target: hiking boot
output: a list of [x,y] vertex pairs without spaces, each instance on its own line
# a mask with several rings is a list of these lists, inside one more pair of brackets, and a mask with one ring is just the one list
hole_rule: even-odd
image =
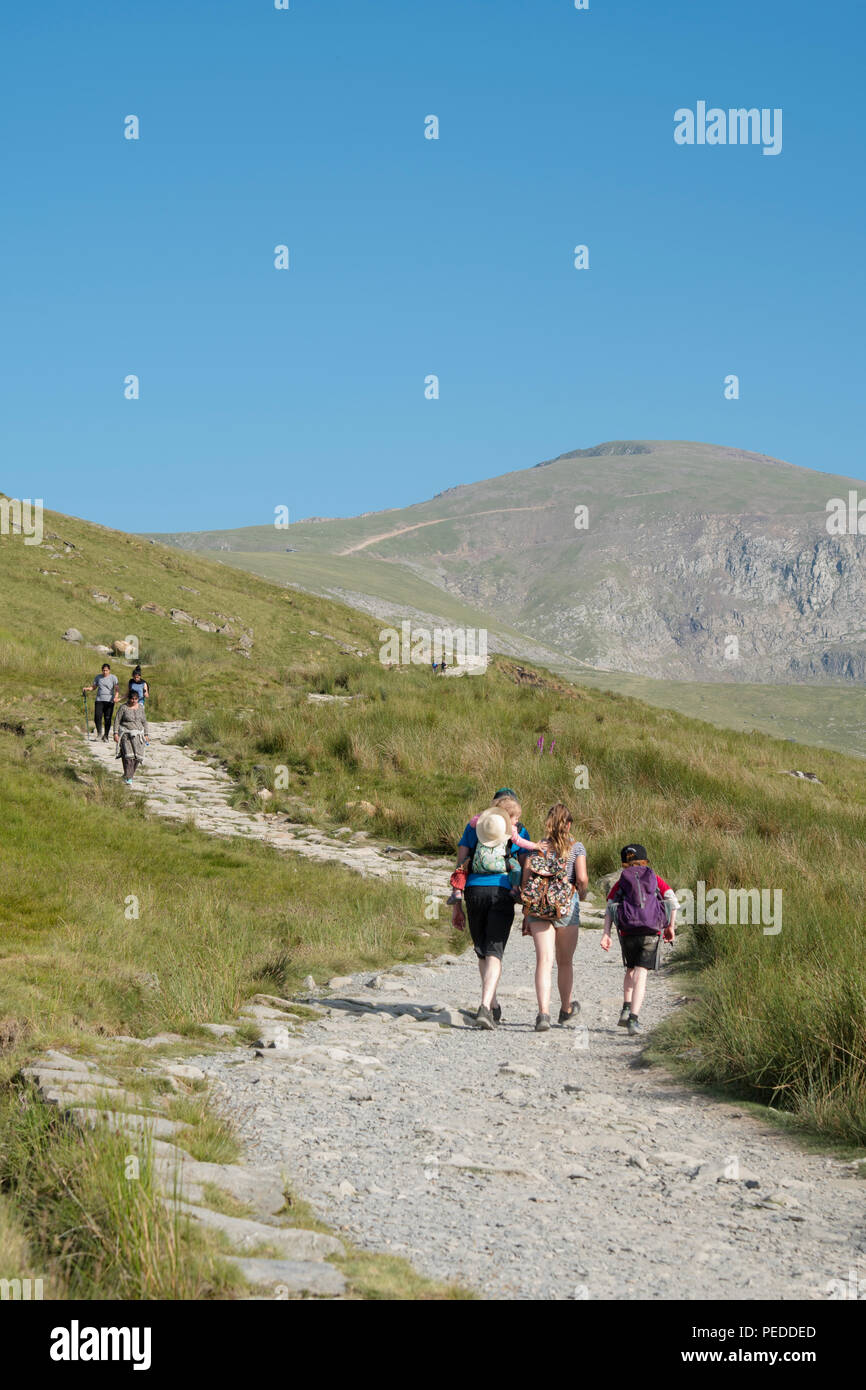
[[477,1009],[476,1020],[476,1026],[486,1030],[492,1030],[494,1026],[493,1016],[490,1009],[482,1005]]
[[638,1017],[634,1015],[630,1015],[628,1022],[628,1026],[627,1031],[630,1036],[634,1036],[642,1031]]
[[558,1023],[561,1025],[574,1020],[580,1011],[580,1005],[578,1001],[572,999],[569,1011],[566,1011],[560,1008],[558,1019]]
[[500,1004],[497,1003],[492,1006],[492,1017],[495,1024],[500,1024],[502,1019],[502,1009]]
[[627,1027],[631,1015],[630,1006],[624,1003],[623,1005],[617,1022],[617,1026],[622,1027]]
[[535,1032],[541,1032],[548,1031],[551,1025],[550,1020],[550,1015],[546,1013],[538,1013],[535,1024]]

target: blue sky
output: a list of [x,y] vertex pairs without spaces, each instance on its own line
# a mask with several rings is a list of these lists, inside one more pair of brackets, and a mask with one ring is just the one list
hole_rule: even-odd
[[[4,214],[0,228],[4,332],[0,346],[0,489],[122,529],[197,529],[269,522],[281,504],[296,518],[377,510],[612,438],[685,438],[736,445],[812,467],[863,476],[863,57],[866,20],[858,2],[591,0],[588,12],[562,0],[293,0],[287,13],[268,0],[156,0],[136,6],[51,1],[11,11],[0,61]],[[783,109],[783,150],[674,145],[674,110],[697,104]],[[289,245],[291,269],[274,270],[274,246]],[[740,376],[740,400],[723,399],[726,374]],[[590,269],[573,269],[575,244],[589,245]],[[122,138],[126,115],[140,117],[140,140]],[[124,399],[124,378],[139,375],[140,400]],[[439,117],[440,140],[424,139],[424,117]],[[440,399],[424,399],[427,374],[439,375]]]

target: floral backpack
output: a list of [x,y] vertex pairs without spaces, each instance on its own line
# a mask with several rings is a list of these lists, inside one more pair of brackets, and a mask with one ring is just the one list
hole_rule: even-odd
[[537,851],[529,858],[529,872],[521,894],[521,899],[526,915],[548,920],[558,920],[569,916],[573,906],[575,890],[568,877],[568,862],[566,858],[558,856],[550,851]]

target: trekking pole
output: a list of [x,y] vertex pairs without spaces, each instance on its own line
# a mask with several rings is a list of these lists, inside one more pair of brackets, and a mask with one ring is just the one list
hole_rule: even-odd
[[86,691],[83,691],[83,697],[85,709],[85,723],[84,730],[85,738],[88,738],[89,734],[89,718],[87,696]]

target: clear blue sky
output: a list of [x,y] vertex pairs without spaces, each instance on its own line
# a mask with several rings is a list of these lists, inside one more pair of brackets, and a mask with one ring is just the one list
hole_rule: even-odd
[[[812,467],[863,476],[864,6],[796,0],[592,0],[584,13],[565,0],[297,0],[283,13],[267,0],[159,0],[132,5],[50,0],[9,10],[0,65],[3,163],[0,489],[123,529],[196,529],[268,522],[280,503],[297,519],[400,506],[440,490],[612,438],[681,438],[737,445]],[[722,107],[783,108],[783,153],[770,158],[754,147],[677,147],[673,111],[701,100]],[[590,246],[590,270],[572,268],[574,244]],[[740,400],[723,399],[725,374],[740,375]],[[272,268],[277,243],[290,246],[290,271]],[[123,399],[126,374],[140,375],[141,399]],[[140,117],[140,141],[123,139],[123,118]],[[440,400],[424,400],[424,377],[440,376]],[[440,140],[424,140],[424,116],[439,116]]]

